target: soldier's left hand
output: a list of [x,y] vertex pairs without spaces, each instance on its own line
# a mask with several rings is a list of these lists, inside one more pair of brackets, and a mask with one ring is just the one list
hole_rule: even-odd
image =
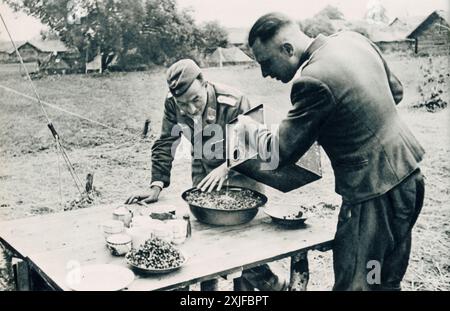
[[229,170],[227,167],[226,162],[221,165],[213,170],[197,185],[197,189],[201,189],[201,191],[206,191],[211,192],[217,184],[217,192],[221,189],[224,182],[227,178],[227,177]]

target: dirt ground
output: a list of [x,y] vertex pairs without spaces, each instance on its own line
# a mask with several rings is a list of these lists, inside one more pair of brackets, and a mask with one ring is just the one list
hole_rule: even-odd
[[[117,73],[101,76],[70,75],[45,77],[35,82],[42,99],[61,108],[108,125],[110,129],[49,107],[49,116],[63,139],[69,155],[79,176],[83,181],[87,173],[94,173],[94,185],[99,194],[94,204],[115,204],[123,202],[130,194],[146,190],[150,175],[150,148],[160,129],[163,101],[167,91],[162,68],[150,71],[134,73]],[[421,80],[420,65],[426,63],[426,59],[389,56],[388,61],[405,86],[405,97],[399,108],[402,117],[426,149],[427,154],[421,166],[426,178],[426,195],[424,207],[413,233],[413,249],[408,270],[402,286],[406,290],[450,290],[450,183],[449,109],[434,113],[409,109],[419,98],[417,87]],[[77,191],[62,161],[55,153],[55,147],[40,108],[34,102],[0,88],[0,186],[0,221],[60,211],[76,206]],[[229,67],[222,69],[205,69],[205,75],[208,80],[226,83],[244,91],[254,103],[265,103],[266,110],[274,119],[281,118],[289,107],[289,86],[262,78],[257,67]],[[330,163],[322,153],[323,179],[285,195],[269,188],[267,193],[270,202],[292,202],[316,207],[314,215],[334,228],[341,198],[334,193],[334,181]],[[310,254],[311,276],[309,290],[328,290],[332,288],[333,280],[331,252],[324,253],[314,252]],[[171,190],[180,193],[190,187],[189,150],[185,144],[174,162]],[[30,88],[17,70],[0,70],[0,84],[32,96]],[[9,258],[3,251],[0,255],[0,289],[8,290],[12,289]],[[146,138],[140,137],[146,118],[151,120],[151,134]],[[446,59],[438,59],[439,66],[448,66]],[[288,273],[288,262],[282,262],[284,273]],[[448,99],[448,88],[443,95]]]

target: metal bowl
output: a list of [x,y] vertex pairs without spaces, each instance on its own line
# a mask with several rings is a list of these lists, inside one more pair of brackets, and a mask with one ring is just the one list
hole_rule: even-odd
[[185,254],[181,253],[184,259],[182,263],[181,263],[177,266],[164,269],[152,268],[148,268],[144,266],[140,266],[135,264],[128,258],[126,258],[126,261],[128,265],[132,267],[133,270],[142,274],[164,274],[169,273],[175,271],[179,269],[187,262],[187,258]]
[[258,208],[265,205],[267,201],[267,197],[264,195],[258,192],[247,188],[234,186],[226,186],[221,188],[230,191],[236,191],[249,190],[262,201],[255,206],[250,208],[230,210],[209,208],[210,207],[204,207],[189,203],[186,198],[188,194],[195,192],[200,192],[201,190],[194,188],[189,189],[182,193],[182,197],[188,204],[193,215],[201,222],[213,225],[235,225],[247,223],[253,219],[258,212]]
[[284,204],[276,207],[268,207],[263,210],[267,215],[271,217],[273,223],[274,223],[287,228],[300,228],[305,227],[305,221],[308,219],[305,216],[305,212],[300,209],[297,205]]

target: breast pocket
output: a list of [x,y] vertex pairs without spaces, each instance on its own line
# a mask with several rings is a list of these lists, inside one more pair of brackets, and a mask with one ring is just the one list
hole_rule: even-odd
[[338,168],[345,170],[358,170],[362,168],[363,168],[369,164],[369,160],[367,158],[361,157],[348,157],[350,158],[341,159],[335,162],[335,166]]

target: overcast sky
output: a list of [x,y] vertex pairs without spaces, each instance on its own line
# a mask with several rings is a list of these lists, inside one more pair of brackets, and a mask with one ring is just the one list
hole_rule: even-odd
[[[250,27],[258,17],[268,12],[275,11],[283,12],[296,19],[301,19],[312,16],[325,6],[329,4],[336,6],[341,10],[347,19],[361,19],[369,6],[373,5],[373,3],[380,2],[387,9],[387,13],[390,18],[408,16],[421,16],[426,15],[437,9],[448,9],[449,0],[314,0],[312,1],[302,0],[189,0],[177,0],[181,8],[193,8],[195,19],[200,22],[216,20],[228,27]],[[23,14],[14,13],[0,0],[0,11],[5,19],[10,29],[15,40],[24,40],[29,39],[38,35],[42,27],[38,20]],[[0,28],[0,40],[7,40],[8,38],[1,23]]]

